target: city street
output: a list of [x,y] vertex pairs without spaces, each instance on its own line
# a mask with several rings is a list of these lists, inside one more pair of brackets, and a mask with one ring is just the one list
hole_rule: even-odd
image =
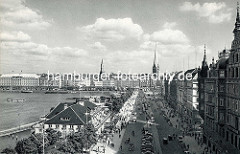
[[[165,154],[169,153],[174,154],[179,154],[183,153],[183,151],[180,145],[176,139],[172,141],[171,142],[170,140],[168,144],[163,144],[162,140],[163,140],[164,137],[168,138],[168,135],[179,134],[181,134],[179,130],[170,126],[161,114],[160,110],[159,105],[153,101],[147,101],[146,103],[147,107],[149,103],[150,107],[147,110],[148,113],[153,113],[153,116],[155,120],[152,124],[150,123],[147,124],[146,117],[146,113],[143,112],[143,114],[142,114],[142,110],[137,110],[137,118],[136,122],[129,124],[126,129],[122,142],[122,150],[120,147],[119,152],[120,153],[125,153],[123,154],[130,153],[134,153],[138,154],[141,153],[141,147],[142,131],[143,127],[153,133],[154,138],[153,139],[153,147],[154,153],[161,153]],[[134,142],[134,151],[128,151],[131,150],[130,146],[129,144]],[[130,143],[126,145],[125,142],[129,137],[130,139]],[[138,100],[137,106],[138,105],[142,104],[141,100]],[[134,131],[136,136],[132,136],[132,131]],[[152,125],[148,127],[149,124]]]

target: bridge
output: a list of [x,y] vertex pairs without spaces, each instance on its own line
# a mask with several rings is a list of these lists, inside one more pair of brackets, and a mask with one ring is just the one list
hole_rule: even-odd
[[14,134],[28,130],[32,129],[32,126],[40,122],[38,121],[36,122],[29,123],[27,124],[21,125],[17,127],[12,128],[0,131],[0,137],[2,137]]

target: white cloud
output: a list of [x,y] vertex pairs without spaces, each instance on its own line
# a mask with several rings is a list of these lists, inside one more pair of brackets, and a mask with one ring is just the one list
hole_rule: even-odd
[[102,45],[101,42],[95,42],[94,44],[90,45],[91,48],[97,50],[105,51],[106,50],[106,46]]
[[0,35],[0,40],[3,41],[13,41],[22,42],[29,41],[31,38],[29,35],[24,33],[20,31],[18,32],[14,31],[12,32],[1,32]]
[[96,39],[112,41],[117,40],[117,41],[122,40],[129,38],[131,38],[140,39],[140,38],[143,33],[143,31],[140,25],[133,23],[132,19],[130,18],[126,18],[110,19],[98,18],[94,24],[81,27],[77,27],[77,29],[81,31],[86,33],[88,36],[89,37],[98,38]]
[[163,26],[163,28],[168,29],[174,28],[177,24],[176,22],[166,22]]
[[0,37],[1,43],[0,48],[2,52],[7,52],[13,55],[30,56],[28,57],[35,56],[41,56],[45,57],[47,56],[59,58],[66,57],[74,57],[78,58],[79,57],[85,56],[88,54],[85,50],[77,48],[65,47],[50,47],[46,46],[48,45],[35,43],[31,41],[31,37],[27,34],[20,31],[18,32],[4,32],[0,33]]
[[31,9],[25,6],[24,3],[26,1],[18,0],[2,0],[0,4],[0,9],[2,9],[0,17],[1,17],[1,22],[0,20],[1,26],[4,26],[8,28],[19,29],[44,29],[50,26],[51,25],[49,21],[44,20],[43,17],[38,11],[34,10]]
[[164,29],[162,30],[161,30],[154,32],[151,34],[149,39],[150,41],[159,42],[165,44],[177,44],[188,43],[189,41],[187,37],[183,32],[179,30],[169,29]]
[[227,7],[225,3],[223,2],[215,3],[217,2],[209,3],[203,3],[202,5],[198,3],[194,4],[193,4],[190,2],[185,2],[180,6],[180,10],[183,11],[194,11],[201,17],[206,17],[210,23],[220,23],[226,21],[230,21],[231,17],[231,9]]
[[199,53],[199,52],[203,51],[203,47],[201,50],[199,47],[191,45],[191,43],[187,36],[180,30],[176,29],[176,23],[170,23],[166,22],[168,23],[163,24],[162,29],[159,30],[150,34],[145,34],[144,37],[144,42],[140,45],[140,49],[143,50],[150,51],[154,51],[157,43],[157,50],[161,57],[170,58],[182,57],[195,54],[195,52]]

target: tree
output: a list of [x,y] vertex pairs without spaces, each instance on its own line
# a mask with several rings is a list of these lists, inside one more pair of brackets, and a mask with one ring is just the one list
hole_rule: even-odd
[[96,134],[93,125],[89,124],[86,124],[83,129],[79,132],[72,134],[68,135],[67,138],[67,142],[63,143],[63,145],[58,149],[66,153],[79,153],[83,152],[83,149],[89,149],[92,145],[97,143]]
[[59,139],[61,135],[61,133],[60,132],[50,128],[48,128],[48,130],[47,128],[45,132],[47,133],[47,138],[49,142],[50,145],[52,145],[56,143]]
[[29,139],[24,139],[17,142],[17,144],[15,148],[16,152],[22,154],[34,153],[38,153],[38,149],[36,144],[35,144],[28,138]]

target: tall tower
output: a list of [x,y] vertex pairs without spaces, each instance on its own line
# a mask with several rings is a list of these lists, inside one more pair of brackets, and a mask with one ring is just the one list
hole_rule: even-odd
[[201,72],[200,73],[201,77],[207,77],[208,66],[206,58],[206,46],[204,43],[204,54],[202,64]]
[[100,68],[99,79],[101,79],[101,76],[104,72],[103,66],[104,68],[103,63],[103,59],[102,59]]
[[155,45],[154,56],[152,70],[153,75],[155,73],[156,75],[157,71],[156,58],[156,49],[157,45]]
[[239,3],[237,3],[237,14],[235,23],[235,27],[233,31],[234,35],[234,41],[233,39],[231,49],[235,49],[234,50],[238,48],[239,48],[240,44],[239,45],[240,37],[240,25],[239,10]]

